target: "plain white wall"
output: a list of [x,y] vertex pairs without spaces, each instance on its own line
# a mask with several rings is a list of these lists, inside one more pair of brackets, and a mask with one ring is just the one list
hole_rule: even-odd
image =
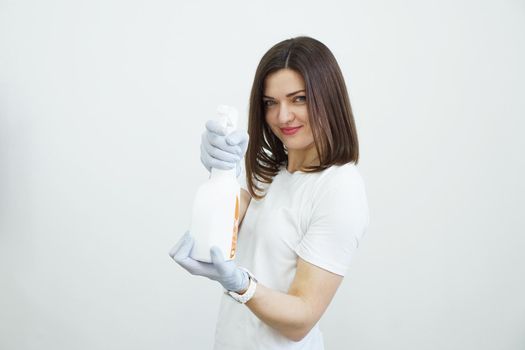
[[327,349],[437,349],[516,350],[525,348],[524,165],[525,69],[525,4],[521,1],[358,1],[354,2],[208,1],[0,1],[0,346],[1,350],[58,349],[210,349],[221,290],[217,283],[185,273],[166,254],[188,226],[194,191],[208,175],[199,162],[200,135],[206,120],[213,117],[217,104],[235,104],[246,118],[249,89],[261,55],[278,41],[302,34],[315,37],[331,48],[345,74],[361,143],[360,170],[367,184],[372,224],[336,297],[321,322]]

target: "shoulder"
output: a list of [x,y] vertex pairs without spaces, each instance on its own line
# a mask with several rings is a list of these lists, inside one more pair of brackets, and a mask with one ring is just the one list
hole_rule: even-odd
[[354,163],[349,163],[342,165],[333,165],[325,170],[319,180],[316,187],[316,192],[321,192],[332,191],[336,192],[357,191],[364,191],[365,183],[357,167]]
[[341,215],[348,215],[348,212],[358,213],[368,208],[368,202],[365,184],[358,169],[354,163],[348,163],[343,165],[333,166],[325,170],[322,176],[316,184],[311,197],[312,205],[312,214],[317,212],[321,215],[326,215],[327,211],[341,213]]

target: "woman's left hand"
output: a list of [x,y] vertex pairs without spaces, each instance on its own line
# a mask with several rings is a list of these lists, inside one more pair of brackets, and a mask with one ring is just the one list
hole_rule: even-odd
[[187,231],[175,246],[170,250],[169,255],[182,267],[192,274],[206,277],[219,282],[228,291],[240,292],[245,290],[249,284],[249,277],[247,273],[238,267],[233,260],[225,261],[222,251],[216,246],[212,247],[210,251],[212,263],[201,262],[191,258],[190,254],[194,244],[194,240],[189,231]]

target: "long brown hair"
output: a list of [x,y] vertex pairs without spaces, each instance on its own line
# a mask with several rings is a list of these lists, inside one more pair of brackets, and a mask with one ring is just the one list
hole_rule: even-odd
[[248,131],[250,138],[245,160],[248,189],[252,196],[259,199],[264,197],[263,188],[255,182],[270,184],[282,165],[287,164],[287,153],[280,139],[275,136],[265,121],[265,110],[263,102],[264,84],[268,75],[281,69],[291,69],[301,74],[305,82],[308,115],[315,145],[319,158],[320,165],[305,168],[305,172],[319,172],[333,165],[341,165],[351,162],[358,163],[359,154],[357,133],[347,90],[342,73],[334,56],[324,44],[313,38],[303,36],[281,41],[264,54],[256,70],[251,92],[250,99]]

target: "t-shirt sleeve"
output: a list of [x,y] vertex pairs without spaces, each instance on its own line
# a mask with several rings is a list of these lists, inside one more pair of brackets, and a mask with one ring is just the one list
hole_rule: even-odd
[[358,172],[354,171],[330,180],[318,188],[313,197],[312,210],[306,231],[295,251],[302,259],[319,267],[339,275],[344,276],[348,269],[352,258],[369,225],[369,212],[364,184]]

